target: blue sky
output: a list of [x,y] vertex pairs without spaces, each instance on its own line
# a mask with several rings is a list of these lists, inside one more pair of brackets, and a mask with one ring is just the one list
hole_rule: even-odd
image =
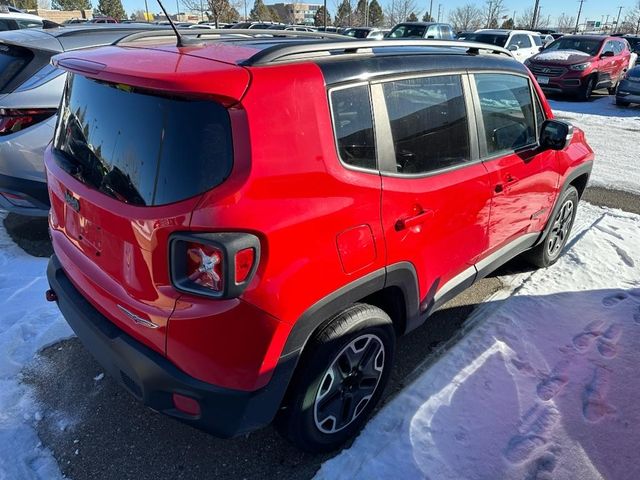
[[[603,16],[610,15],[610,22],[618,16],[618,6],[623,6],[621,20],[625,15],[625,11],[631,10],[638,0],[622,0],[614,1],[588,0],[584,4],[581,20],[601,20]],[[552,21],[562,13],[572,16],[576,16],[579,4],[578,0],[541,0],[541,14],[545,19],[547,15],[551,15]],[[433,0],[433,7],[434,17],[437,13],[439,3],[444,11],[444,20],[447,20],[448,11],[471,2],[468,0]],[[515,11],[519,13],[528,8],[533,8],[534,0],[505,0],[505,5],[510,16]],[[122,0],[124,7],[128,14],[135,10],[144,10],[144,0]],[[176,13],[176,0],[162,0],[169,13]],[[416,2],[421,15],[428,9],[430,0],[420,0]],[[160,10],[155,0],[147,0],[150,12],[159,12]],[[330,13],[334,14],[336,0],[327,0]],[[483,7],[486,3],[483,1],[470,1],[479,7]],[[272,4],[287,0],[266,0],[265,3]],[[248,10],[253,6],[253,0],[247,0]],[[384,7],[389,0],[379,0]],[[93,0],[92,4],[97,4],[97,0]],[[322,2],[318,0],[306,0],[310,2],[315,1]]]

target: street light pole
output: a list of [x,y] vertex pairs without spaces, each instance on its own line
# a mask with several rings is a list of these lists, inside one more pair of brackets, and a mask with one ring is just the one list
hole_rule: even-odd
[[575,29],[574,33],[578,33],[579,23],[580,18],[582,10],[583,4],[585,0],[580,0],[579,2],[580,4],[578,14],[577,16]]
[[613,33],[616,33],[619,29],[619,22],[621,14],[621,12],[623,8],[623,6],[619,6],[619,11],[616,22],[616,27]]
[[490,28],[490,26],[493,14],[492,7],[492,1],[489,1],[488,16],[486,28]]
[[324,12],[324,30],[326,33],[327,25],[327,2],[328,1],[324,0],[323,4]]
[[433,4],[433,0],[430,0],[429,15],[429,21],[433,21],[432,10]]
[[531,23],[531,29],[535,28],[538,22],[539,8],[539,0],[535,0],[533,12],[533,15]]
[[441,16],[441,12],[442,4],[438,4],[438,13],[437,22],[440,22]]
[[145,0],[145,5],[146,17],[145,19],[147,22],[150,21],[150,17],[148,7],[147,0]]

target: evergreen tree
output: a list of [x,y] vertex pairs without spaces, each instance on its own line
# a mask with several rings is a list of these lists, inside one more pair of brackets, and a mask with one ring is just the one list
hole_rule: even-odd
[[38,1],[36,0],[14,0],[12,3],[14,7],[24,10],[34,10],[38,8]]
[[434,20],[434,18],[430,15],[428,11],[423,15],[422,20],[424,22],[433,22]]
[[104,15],[119,20],[126,18],[126,14],[122,5],[121,0],[99,0],[98,7],[99,12]]
[[503,29],[508,29],[510,30],[515,28],[515,23],[513,18],[509,18],[503,22],[500,28]]
[[251,20],[258,21],[267,21],[272,17],[269,10],[264,3],[263,0],[255,0],[254,6],[249,15]]
[[272,6],[267,6],[268,9],[270,14],[270,19],[272,22],[281,23],[282,21],[276,8]]
[[364,26],[366,22],[365,22],[367,6],[368,0],[358,0],[356,8],[353,17],[353,24],[356,26]]
[[52,0],[52,6],[54,9],[67,10],[87,10],[92,8],[90,0]]
[[[324,6],[320,6],[317,10],[315,15],[314,18],[314,25],[317,27],[324,26],[324,20],[325,10]],[[330,13],[327,9],[327,25],[331,25],[331,18]]]
[[335,19],[334,25],[339,27],[350,26],[351,20],[351,6],[349,0],[343,0],[338,9]]
[[407,17],[406,21],[409,22],[416,22],[418,21],[418,17],[416,16],[414,12],[411,12],[409,16]]
[[376,27],[381,27],[384,23],[384,16],[382,8],[378,1],[379,0],[371,0],[369,7],[369,26]]

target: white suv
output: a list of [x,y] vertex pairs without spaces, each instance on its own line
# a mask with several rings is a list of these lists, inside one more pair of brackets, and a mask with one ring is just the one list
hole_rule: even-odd
[[465,41],[471,41],[491,44],[497,46],[504,47],[511,51],[514,57],[519,61],[523,63],[528,58],[540,52],[543,42],[539,33],[530,31],[520,30],[490,29],[480,29],[473,33],[465,35]]
[[0,6],[0,31],[15,30],[27,28],[43,28],[43,19],[35,15],[12,11],[12,10],[5,6]]

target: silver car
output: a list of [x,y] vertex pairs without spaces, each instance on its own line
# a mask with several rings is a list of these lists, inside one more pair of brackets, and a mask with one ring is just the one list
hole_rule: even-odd
[[109,25],[93,26],[76,25],[46,30],[30,29],[9,31],[0,33],[0,209],[31,216],[46,216],[50,209],[43,163],[43,152],[53,136],[57,110],[66,78],[65,73],[51,66],[49,62],[52,56],[58,53],[71,50],[111,44],[135,32],[163,27],[140,25]]

